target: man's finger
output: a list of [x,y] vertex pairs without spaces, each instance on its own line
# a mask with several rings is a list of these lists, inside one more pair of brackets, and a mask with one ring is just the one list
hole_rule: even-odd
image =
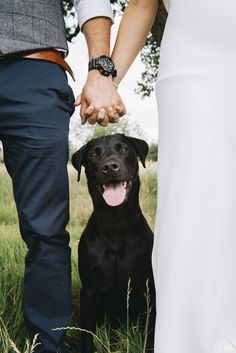
[[81,103],[81,95],[82,94],[78,95],[76,99],[74,104],[75,106],[79,106]]
[[93,113],[95,108],[93,107],[95,106],[89,106],[88,108],[86,104],[84,107],[83,114],[81,114],[81,124],[83,125],[88,121],[89,123],[91,123],[87,120],[90,119]]
[[83,125],[87,122],[86,109],[88,108],[86,103],[84,101],[81,105],[80,113],[81,119],[81,124]]
[[91,106],[88,106],[85,112],[86,119],[87,118],[88,118],[93,114],[95,109],[93,105],[89,105]]
[[88,123],[92,125],[94,125],[96,123],[97,119],[97,114],[98,114],[96,110],[94,108],[94,112],[87,118]]

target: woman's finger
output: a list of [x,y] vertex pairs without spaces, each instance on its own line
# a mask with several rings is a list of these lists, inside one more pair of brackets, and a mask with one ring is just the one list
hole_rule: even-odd
[[126,114],[127,112],[125,107],[122,103],[122,105],[117,105],[115,108],[115,109],[118,113],[120,117]]
[[99,121],[101,122],[98,121],[98,123],[100,126],[107,127],[109,123],[109,120],[107,112],[105,110],[105,115],[103,119],[104,120]]
[[104,108],[101,108],[98,113],[97,120],[97,121],[99,124],[102,123],[105,118],[106,114],[106,112]]
[[109,122],[113,123],[117,123],[119,120],[119,114],[116,110],[111,107],[110,108],[109,106],[108,111]]

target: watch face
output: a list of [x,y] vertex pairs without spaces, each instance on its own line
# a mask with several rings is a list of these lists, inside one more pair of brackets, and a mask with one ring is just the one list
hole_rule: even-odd
[[99,63],[104,71],[106,71],[110,73],[111,73],[114,68],[114,65],[110,59],[106,57],[100,57],[99,59]]

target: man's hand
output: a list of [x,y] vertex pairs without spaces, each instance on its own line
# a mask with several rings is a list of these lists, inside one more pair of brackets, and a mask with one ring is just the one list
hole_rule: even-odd
[[109,122],[114,123],[118,122],[120,117],[126,114],[126,109],[119,94],[118,93],[116,88],[112,82],[112,76],[107,77],[100,74],[99,70],[91,70],[88,74],[87,81],[82,91],[81,95],[76,98],[75,105],[77,106],[81,105],[80,115],[81,117],[81,123],[84,124],[88,121],[89,124],[95,124],[96,122],[102,126],[107,126]]

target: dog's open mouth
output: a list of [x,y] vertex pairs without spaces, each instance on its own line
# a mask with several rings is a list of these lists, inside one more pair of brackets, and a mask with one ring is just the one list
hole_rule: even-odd
[[101,185],[98,186],[99,189],[106,203],[110,206],[118,206],[125,202],[127,200],[127,196],[132,186],[132,182],[130,181],[111,181],[111,182]]

